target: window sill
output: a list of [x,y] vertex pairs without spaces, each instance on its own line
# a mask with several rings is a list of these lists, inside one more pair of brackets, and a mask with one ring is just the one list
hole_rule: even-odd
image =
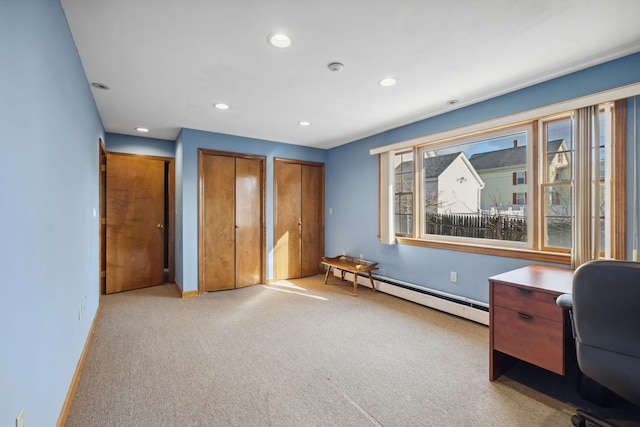
[[524,249],[500,248],[493,246],[474,245],[448,242],[430,241],[422,239],[403,237],[398,236],[396,239],[397,243],[402,244],[442,249],[467,252],[531,260],[532,261],[545,262],[570,265],[571,261],[571,256],[567,253],[547,252]]

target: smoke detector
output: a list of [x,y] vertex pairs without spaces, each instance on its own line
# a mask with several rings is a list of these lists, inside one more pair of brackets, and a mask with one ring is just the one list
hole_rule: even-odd
[[329,64],[328,65],[328,69],[333,72],[339,72],[343,70],[344,69],[344,65],[341,63],[337,62],[333,62]]

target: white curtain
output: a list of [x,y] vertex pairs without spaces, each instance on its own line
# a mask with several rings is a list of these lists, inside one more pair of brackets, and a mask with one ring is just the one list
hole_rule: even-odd
[[575,268],[588,261],[598,258],[600,245],[599,202],[599,141],[600,137],[599,126],[599,106],[595,105],[574,110],[574,158],[573,165],[574,175],[573,198],[574,222],[571,267]]

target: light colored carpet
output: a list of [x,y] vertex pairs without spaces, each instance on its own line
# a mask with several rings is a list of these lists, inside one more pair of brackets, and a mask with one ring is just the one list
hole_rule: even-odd
[[[526,364],[519,364],[495,382],[488,381],[488,327],[361,287],[358,298],[351,295],[350,283],[332,277],[328,285],[322,285],[323,276],[313,277],[208,294],[182,300],[174,285],[164,285],[147,289],[103,296],[94,334],[66,425],[67,427],[116,426],[539,426],[570,426],[570,416],[575,406],[584,404],[566,379]],[[621,422],[628,426],[639,413],[625,411],[613,407],[611,414],[624,413]]]

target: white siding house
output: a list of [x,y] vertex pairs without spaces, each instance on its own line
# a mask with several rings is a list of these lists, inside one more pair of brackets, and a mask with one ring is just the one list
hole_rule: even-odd
[[463,152],[424,158],[423,163],[425,170],[425,209],[429,212],[434,212],[440,214],[477,214],[480,210],[481,192],[484,187],[484,183]]

